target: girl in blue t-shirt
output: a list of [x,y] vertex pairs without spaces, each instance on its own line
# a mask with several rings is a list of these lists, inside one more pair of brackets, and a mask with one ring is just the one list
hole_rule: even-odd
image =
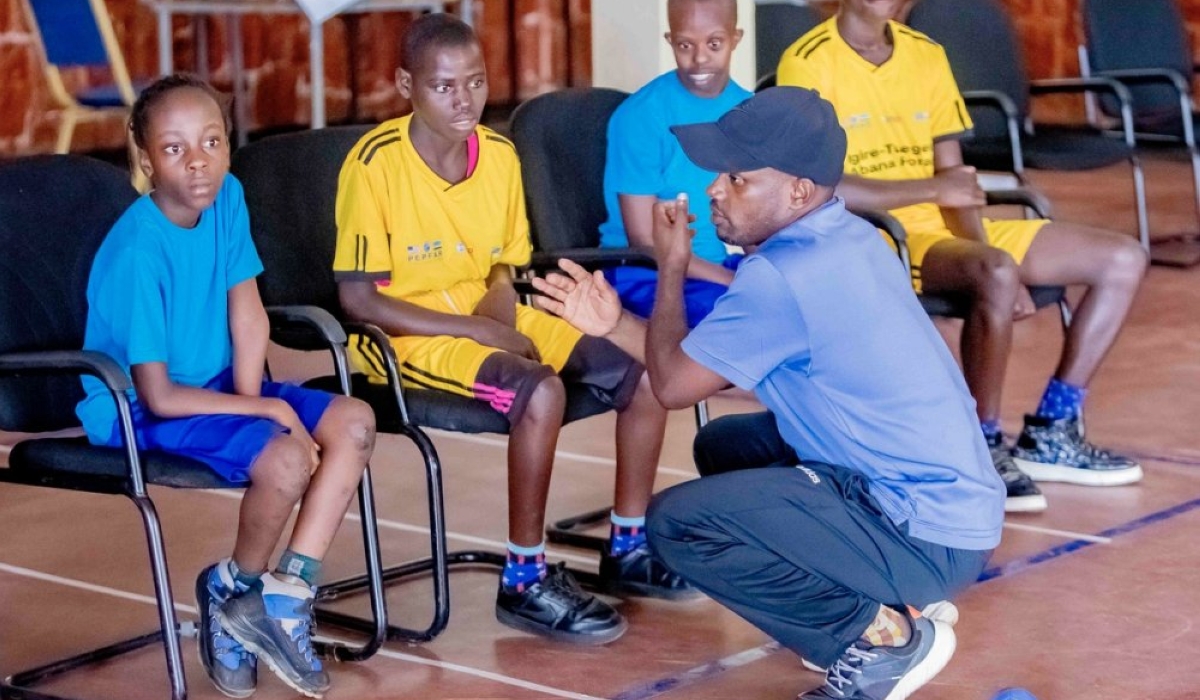
[[[263,270],[251,239],[242,186],[229,172],[228,122],[215,91],[201,79],[173,74],[146,88],[134,106],[130,124],[136,162],[154,188],[131,205],[109,232],[94,261],[87,292],[89,308],[84,348],[109,354],[131,374],[135,390],[130,397],[138,448],[182,455],[203,463],[231,483],[250,483],[243,500],[233,555],[206,568],[197,579],[196,594],[201,616],[201,658],[211,679],[226,696],[247,697],[256,690],[258,657],[296,691],[319,698],[330,682],[311,649],[312,600],[322,561],[374,448],[375,423],[371,408],[357,400],[263,380],[270,325],[254,279]],[[122,443],[114,403],[105,388],[94,380],[84,380],[87,396],[77,409],[89,438],[94,444],[118,446]],[[298,502],[300,507],[290,540],[273,574],[267,572],[268,560]]]

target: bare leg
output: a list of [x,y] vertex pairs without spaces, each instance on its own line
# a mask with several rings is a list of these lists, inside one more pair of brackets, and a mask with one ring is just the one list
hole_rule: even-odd
[[524,547],[533,547],[542,544],[546,506],[555,450],[562,423],[566,401],[566,393],[561,378],[551,375],[540,382],[534,390],[519,422],[511,427],[508,445],[508,506],[509,536],[513,544]]
[[1119,333],[1147,267],[1147,256],[1134,239],[1114,232],[1077,225],[1056,222],[1048,224],[1039,232],[1019,270],[1022,282],[1029,285],[1085,285],[1086,290],[1075,311],[1055,376],[1062,381],[1081,388],[1088,384]]
[[320,463],[305,493],[289,545],[291,551],[319,560],[323,559],[344,516],[373,450],[375,441],[375,421],[373,412],[367,404],[356,399],[339,396],[329,405],[313,433],[313,439],[321,448]]
[[976,400],[978,417],[982,421],[999,420],[1004,377],[1012,340],[1013,314],[1020,283],[1018,268],[1008,253],[983,243],[961,239],[952,239],[933,245],[926,254],[921,267],[922,287],[926,293],[956,293],[969,295],[973,302],[962,332],[961,351],[965,377],[971,393]]
[[617,465],[614,506],[615,513],[625,517],[639,517],[645,514],[651,497],[666,426],[667,412],[653,395],[647,373],[643,373],[630,404],[617,416],[616,431]]
[[238,531],[233,558],[238,567],[244,571],[254,573],[266,571],[269,557],[277,544],[294,506],[302,498],[309,483],[309,451],[305,444],[289,435],[281,434],[269,443],[255,461],[250,471],[251,483],[242,501]]

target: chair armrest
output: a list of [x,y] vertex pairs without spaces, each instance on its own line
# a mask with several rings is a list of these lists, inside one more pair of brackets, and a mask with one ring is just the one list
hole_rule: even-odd
[[1191,86],[1189,79],[1176,70],[1167,68],[1140,68],[1098,71],[1093,74],[1097,77],[1112,78],[1124,83],[1170,83],[1179,93],[1190,94]]
[[903,226],[896,218],[886,211],[858,209],[852,209],[852,213],[862,218],[887,234],[895,244],[899,258],[906,271],[911,269],[911,262],[907,245],[907,234]]
[[993,106],[1003,112],[1006,118],[1015,121],[1019,119],[1019,113],[1015,102],[1005,93],[993,90],[972,90],[961,93],[966,105],[980,105]]
[[123,393],[133,388],[131,379],[111,357],[103,353],[95,351],[77,350],[79,351],[49,351],[0,354],[0,374],[75,374],[95,376],[113,393]]
[[1029,189],[998,190],[986,191],[987,201],[988,206],[1003,205],[1015,205],[1029,208],[1035,212],[1039,218],[1047,219],[1051,217],[1051,205],[1048,199],[1039,192]]
[[632,266],[656,269],[657,265],[650,248],[627,247],[625,248],[576,248],[534,252],[528,268],[534,270],[545,270],[557,268],[557,261],[561,258],[567,258],[590,270],[622,266]]
[[1077,93],[1110,92],[1116,96],[1120,103],[1121,118],[1125,143],[1131,150],[1136,147],[1132,107],[1132,97],[1128,88],[1120,82],[1112,78],[1093,77],[1089,78],[1062,78],[1038,80],[1031,83],[1030,92],[1033,96],[1061,93]]
[[[307,340],[319,337],[323,346],[334,344],[343,345],[347,344],[347,334],[333,314],[317,306],[271,306],[266,309],[269,317],[272,337],[292,341],[299,337]],[[283,342],[285,346],[291,347],[291,343]]]
[[370,323],[355,321],[347,321],[343,326],[348,332],[358,334],[364,337],[377,348],[384,362],[384,367],[389,387],[393,393],[402,422],[406,425],[411,425],[400,377],[399,365],[394,349],[391,344],[389,336],[379,327]]

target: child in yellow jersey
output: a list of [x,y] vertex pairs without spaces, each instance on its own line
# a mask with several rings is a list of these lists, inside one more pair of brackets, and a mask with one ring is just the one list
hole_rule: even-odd
[[[814,88],[834,105],[848,138],[845,177],[836,192],[853,208],[890,210],[907,228],[917,291],[963,295],[973,302],[962,332],[962,364],[995,465],[1008,489],[1006,511],[1044,510],[1046,501],[1031,479],[1096,485],[1136,483],[1143,473],[1134,461],[1093,446],[1083,438],[1080,418],[1086,387],[1117,336],[1145,272],[1146,256],[1131,238],[1108,231],[1055,221],[991,221],[979,215],[985,199],[973,168],[964,165],[958,139],[969,134],[972,125],[942,47],[923,35],[892,20],[904,0],[842,0],[838,14],[803,36],[784,52],[778,70],[778,84]],[[1001,395],[1014,322],[1035,311],[1026,285],[1079,285],[1084,287],[1056,370],[1035,413],[1026,416],[1024,428],[1013,449],[1004,444],[999,420]]]
[[[391,336],[405,383],[412,388],[453,392],[483,401],[509,419],[509,552],[496,602],[497,619],[513,627],[574,643],[599,644],[617,639],[628,626],[615,608],[582,591],[564,568],[546,568],[543,536],[545,507],[554,454],[566,403],[565,382],[582,384],[617,410],[617,480],[611,543],[601,562],[601,575],[610,590],[674,599],[694,592],[652,557],[645,543],[644,521],[665,428],[666,413],[651,392],[643,367],[606,340],[586,337],[560,319],[518,303],[509,268],[528,264],[531,250],[518,157],[510,141],[478,123],[488,94],[481,46],[471,29],[451,15],[433,14],[418,19],[405,36],[397,82],[400,93],[412,102],[413,114],[386,122],[363,137],[347,157],[339,179],[337,210],[338,241],[334,265],[342,305],[350,317],[378,325]],[[382,376],[380,358],[359,352],[355,362],[369,375]]]

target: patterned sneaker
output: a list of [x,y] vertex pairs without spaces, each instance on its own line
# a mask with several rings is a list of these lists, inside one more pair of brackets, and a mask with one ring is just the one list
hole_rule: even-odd
[[218,607],[234,596],[244,594],[248,588],[236,584],[229,572],[227,560],[223,560],[204,569],[197,578],[195,591],[198,609],[201,615],[198,649],[201,661],[208,675],[218,690],[227,696],[235,698],[247,698],[255,692],[257,681],[257,660],[221,626],[216,617]]
[[702,594],[669,569],[652,555],[647,544],[643,544],[619,556],[611,556],[607,550],[602,554],[599,573],[605,591],[617,595],[627,595],[676,600],[698,599]]
[[[941,600],[925,606],[921,611],[921,616],[935,622],[940,622],[951,627],[955,626],[959,620],[959,611],[955,604],[948,600]],[[804,658],[800,658],[802,665],[809,670],[824,674],[827,670]]]
[[1013,458],[1019,467],[1036,481],[1053,481],[1092,486],[1113,486],[1131,484],[1141,480],[1143,475],[1141,467],[1133,460],[1097,447],[1084,439],[1078,419],[1065,418],[1057,420],[1030,415],[1026,415],[1024,428],[1013,450]]
[[860,640],[850,647],[828,670],[824,685],[799,696],[797,700],[903,700],[935,677],[948,663],[956,648],[956,639],[953,629],[944,623],[923,617],[910,618],[913,630],[913,637],[905,647],[870,647]]
[[281,679],[298,692],[311,697],[319,698],[329,689],[329,678],[316,658],[311,640],[312,608],[315,591],[305,586],[286,583],[269,574],[264,574],[259,583],[242,596],[230,600],[218,609],[217,618],[233,637],[258,656]]
[[495,608],[497,619],[504,624],[519,630],[549,637],[555,640],[584,645],[599,645],[614,641],[624,634],[628,624],[615,609],[593,596],[584,592],[562,563],[550,568],[546,578],[520,591],[509,591],[500,585]]
[[1006,488],[1005,512],[1043,512],[1047,507],[1046,499],[1029,475],[1021,471],[1014,462],[1010,449],[1004,445],[1003,437],[998,434],[994,437],[989,437],[987,441],[995,469],[1003,480]]

